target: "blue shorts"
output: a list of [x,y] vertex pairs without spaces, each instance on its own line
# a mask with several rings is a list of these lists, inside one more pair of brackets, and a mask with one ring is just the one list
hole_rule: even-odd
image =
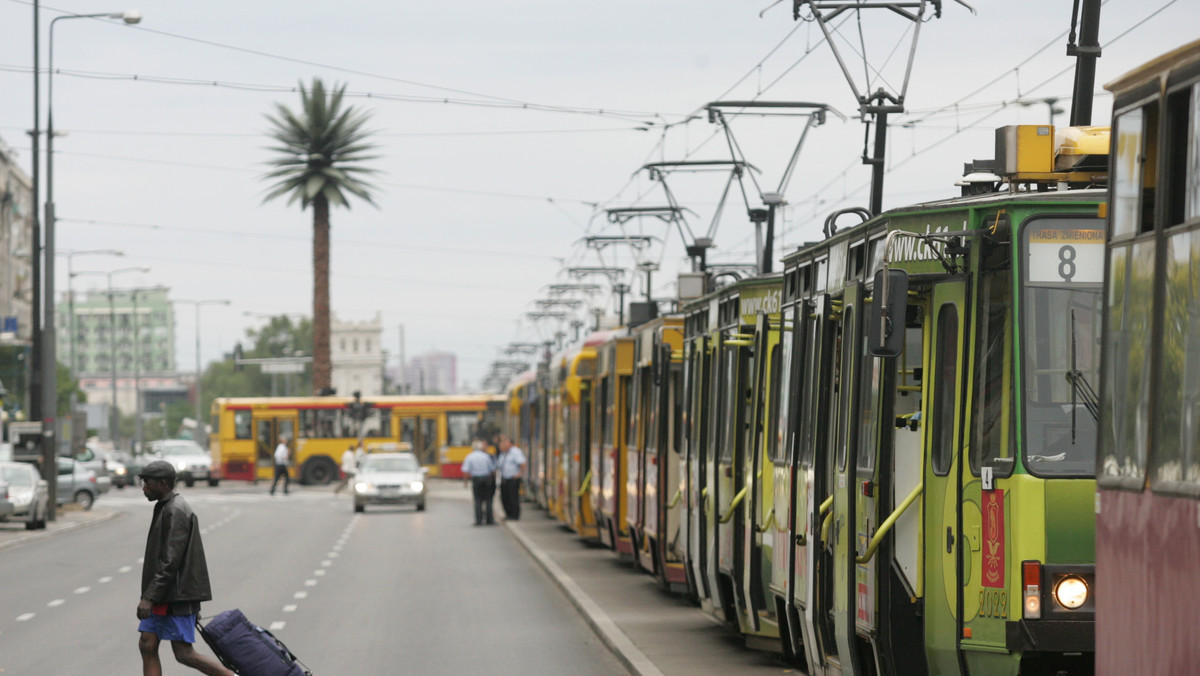
[[195,626],[198,615],[192,614],[183,616],[161,615],[154,615],[141,621],[138,628],[139,632],[146,632],[156,634],[161,640],[180,641],[191,643],[195,643]]

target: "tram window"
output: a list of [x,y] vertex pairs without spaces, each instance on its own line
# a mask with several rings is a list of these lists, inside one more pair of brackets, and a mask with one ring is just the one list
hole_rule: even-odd
[[447,417],[448,446],[469,446],[478,426],[479,417],[477,413],[471,412],[448,412]]
[[[798,358],[803,360],[803,379],[801,385],[804,396],[801,400],[798,425],[802,437],[799,452],[801,466],[811,466],[814,456],[818,431],[815,422],[820,402],[825,401],[827,393],[817,391],[821,384],[819,366],[826,356],[822,354],[821,328],[824,324],[824,320],[804,319],[803,324],[806,333],[806,351]],[[806,303],[801,306],[801,313],[808,313],[810,305]]]
[[833,419],[838,436],[837,443],[837,469],[845,470],[848,447],[850,443],[849,430],[843,416],[848,415],[852,407],[851,396],[854,390],[853,382],[853,367],[856,355],[852,340],[848,346],[844,344],[849,337],[854,335],[854,307],[847,307],[844,311],[842,340],[843,344],[839,346],[841,354],[840,375],[835,389],[840,400],[838,409],[839,413]]
[[781,359],[783,350],[779,344],[771,349],[768,364],[768,370],[770,381],[774,386],[770,393],[767,428],[768,442],[768,459],[773,462],[778,461],[784,445],[780,439],[786,432],[781,432],[780,421],[782,417],[786,428],[786,416],[781,416],[781,404],[787,390],[786,384],[782,381],[786,378],[781,372]]
[[781,327],[780,345],[773,350],[771,358],[771,369],[775,375],[774,380],[777,384],[777,394],[773,399],[773,425],[768,428],[771,432],[771,441],[770,456],[772,461],[777,462],[788,460],[791,456],[789,440],[789,422],[792,412],[792,377],[795,370],[792,363],[793,348],[796,338],[794,318],[796,311],[794,307],[784,311]]
[[682,453],[683,443],[682,439],[685,433],[686,415],[682,405],[686,376],[678,369],[670,369],[669,374],[669,398],[667,410],[671,413],[670,425],[668,433],[671,444],[671,450],[677,455]]
[[598,432],[596,436],[601,446],[607,445],[611,444],[611,439],[610,420],[612,403],[610,381],[608,378],[603,378],[600,383],[600,394],[598,398],[599,403],[598,410]]
[[248,439],[252,438],[251,415],[251,411],[234,411],[234,426],[236,439]]
[[1104,337],[1105,375],[1101,402],[1104,407],[1101,415],[1099,471],[1103,477],[1114,479],[1116,483],[1140,487],[1146,466],[1149,423],[1149,391],[1151,386],[1150,347],[1151,314],[1155,260],[1155,248],[1153,240],[1111,248],[1108,295],[1106,299],[1107,331]]
[[1194,84],[1191,89],[1191,100],[1190,119],[1187,128],[1186,136],[1180,136],[1187,141],[1188,150],[1187,167],[1183,173],[1187,176],[1185,218],[1189,221],[1200,217],[1200,84]]
[[1120,114],[1116,120],[1116,156],[1112,163],[1113,173],[1112,237],[1115,239],[1148,231],[1153,228],[1155,163],[1156,155],[1157,105],[1151,105]]
[[[978,426],[976,440],[970,454],[970,469],[977,476],[982,465],[991,459],[1008,456],[1005,421],[1010,414],[1010,400],[1006,398],[1006,361],[1008,356],[1009,304],[1007,299],[1008,274],[988,277],[985,297],[989,299],[978,353],[982,360],[978,385],[978,408],[974,422]],[[1061,348],[1062,332],[1056,330],[1054,337],[1030,329],[1029,336],[1041,344],[1026,346],[1032,360],[1041,355],[1043,362],[1038,368],[1038,373],[1050,373],[1036,383],[1027,383],[1027,445],[1038,445],[1039,434],[1051,429],[1040,416],[1035,416],[1035,410],[1053,418],[1061,408],[1062,388],[1058,387],[1056,377],[1061,379],[1066,369],[1048,361],[1051,352],[1048,343]],[[1035,323],[1041,331],[1048,331],[1042,320]],[[1040,390],[1039,385],[1050,388],[1048,393]],[[1028,325],[1035,325],[1034,321],[1027,318]],[[1034,458],[1033,451],[1029,451],[1029,458]]]
[[1192,116],[1193,88],[1188,88],[1168,94],[1166,110],[1166,124],[1164,149],[1167,165],[1164,175],[1162,197],[1166,213],[1166,227],[1181,224],[1189,217],[1188,210],[1195,214],[1195,209],[1189,209],[1189,191],[1194,192],[1188,184],[1196,180],[1196,171],[1189,172],[1189,165],[1194,167],[1195,150],[1189,140],[1189,131]]
[[956,399],[955,394],[959,380],[958,373],[959,324],[957,307],[952,304],[944,304],[938,314],[935,377],[933,383],[933,401],[931,465],[935,474],[943,476],[948,474],[953,458]]
[[1165,274],[1164,309],[1165,315],[1157,347],[1163,362],[1155,386],[1159,404],[1155,416],[1158,427],[1151,468],[1152,485],[1158,490],[1170,491],[1179,483],[1200,484],[1200,298],[1195,291],[1200,288],[1200,230],[1177,233],[1169,239]]
[[719,452],[720,461],[728,462],[732,460],[734,447],[736,443],[736,435],[738,418],[737,413],[740,396],[739,384],[737,376],[737,368],[738,362],[736,348],[727,348],[724,353],[724,381],[720,390],[723,394],[721,422],[723,427]]
[[882,360],[871,355],[868,349],[869,340],[864,330],[862,338],[859,367],[861,380],[859,393],[860,403],[855,412],[858,417],[859,433],[856,442],[858,453],[857,463],[860,470],[870,472],[874,469],[877,445],[876,434],[877,429],[876,408],[878,402]]

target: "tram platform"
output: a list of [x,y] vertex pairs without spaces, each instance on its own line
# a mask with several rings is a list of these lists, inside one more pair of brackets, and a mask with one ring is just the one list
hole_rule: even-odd
[[571,532],[543,512],[524,505],[521,520],[504,522],[509,533],[522,545],[568,597],[599,636],[631,673],[639,676],[721,674],[796,674],[804,672],[769,654],[745,648],[740,637],[720,625],[688,600],[662,591],[652,577],[619,560],[611,551],[586,545]]

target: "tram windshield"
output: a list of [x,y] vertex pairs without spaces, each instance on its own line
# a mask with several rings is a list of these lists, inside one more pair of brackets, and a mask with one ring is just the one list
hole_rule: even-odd
[[1040,476],[1094,476],[1097,441],[1101,318],[1105,225],[1102,219],[1045,218],[1028,222],[1021,234],[1025,264],[1022,306],[1024,410],[1024,463],[1031,472]]

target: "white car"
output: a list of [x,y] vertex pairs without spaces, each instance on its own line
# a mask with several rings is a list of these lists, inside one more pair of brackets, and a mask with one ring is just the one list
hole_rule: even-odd
[[220,478],[211,471],[211,455],[195,442],[190,440],[172,439],[150,442],[146,460],[159,459],[169,462],[175,467],[178,479],[191,488],[197,480],[206,480],[210,486],[217,486]]
[[7,484],[8,501],[12,503],[13,510],[9,518],[25,522],[26,530],[45,529],[49,496],[47,482],[42,479],[36,467],[28,463],[4,462],[0,464],[0,483]]
[[417,511],[424,511],[426,504],[426,468],[422,467],[413,453],[374,453],[364,457],[354,477],[353,503],[355,512],[363,512],[366,505],[390,504],[394,505],[415,504]]

